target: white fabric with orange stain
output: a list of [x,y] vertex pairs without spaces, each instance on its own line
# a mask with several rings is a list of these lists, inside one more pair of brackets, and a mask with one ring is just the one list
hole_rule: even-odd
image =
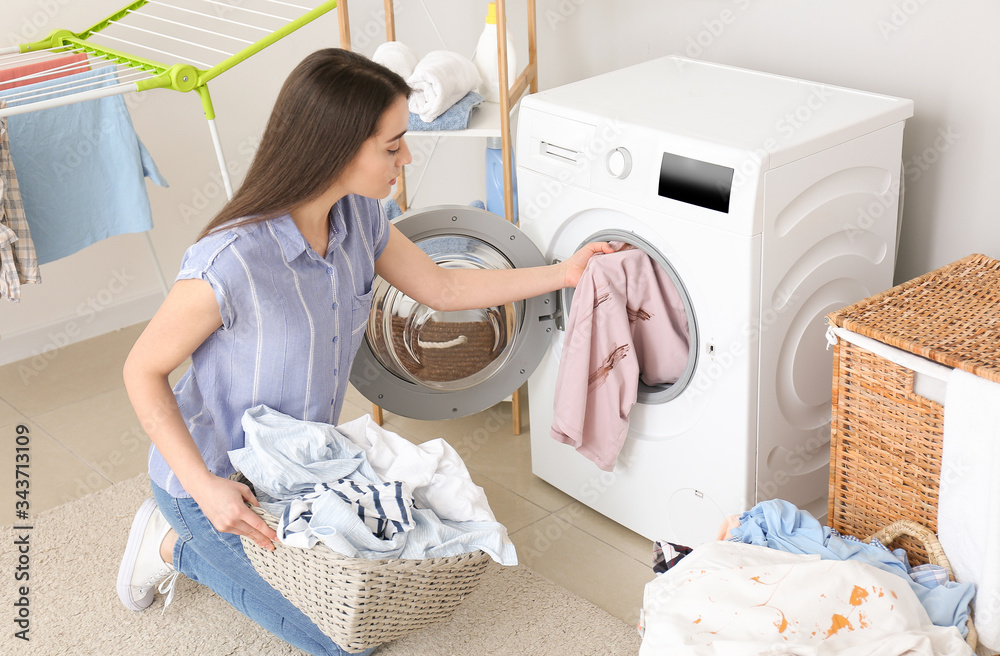
[[865,656],[921,655],[966,656],[973,653],[955,627],[935,627],[918,599],[903,579],[860,562],[822,560],[816,555],[799,555],[737,542],[721,541],[699,546],[680,563],[646,585],[643,606],[644,637],[639,656],[680,655],[824,655]]

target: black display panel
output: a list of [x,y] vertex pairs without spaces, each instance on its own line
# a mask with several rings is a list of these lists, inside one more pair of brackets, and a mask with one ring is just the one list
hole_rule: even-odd
[[664,153],[661,162],[658,190],[660,196],[728,214],[734,169],[668,153]]

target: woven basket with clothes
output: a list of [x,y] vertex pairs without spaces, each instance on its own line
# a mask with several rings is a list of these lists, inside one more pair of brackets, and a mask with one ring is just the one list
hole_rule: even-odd
[[[490,556],[480,550],[451,557],[424,559],[391,559],[373,560],[347,557],[335,552],[321,542],[307,550],[275,542],[274,552],[264,549],[245,536],[240,536],[244,550],[260,576],[299,609],[339,646],[348,652],[359,652],[402,637],[410,633],[450,619],[465,597],[476,588],[490,561]],[[250,506],[272,529],[277,527],[278,519],[261,508]],[[230,478],[249,485],[248,481],[237,472]]]
[[[920,524],[910,520],[899,520],[878,531],[864,541],[869,542],[874,538],[888,548],[899,545],[899,541],[906,540],[919,544],[921,553],[925,555],[930,564],[938,565],[946,569],[950,580],[955,580],[950,564],[940,543],[933,532]],[[967,644],[975,651],[978,642],[977,633],[972,620],[971,611],[967,624],[968,632],[966,638]]]

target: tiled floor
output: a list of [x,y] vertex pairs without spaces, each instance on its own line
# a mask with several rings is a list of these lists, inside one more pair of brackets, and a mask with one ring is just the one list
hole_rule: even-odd
[[[645,583],[653,577],[650,565],[651,542],[601,516],[531,474],[528,413],[523,411],[524,429],[519,437],[512,434],[510,403],[502,403],[475,416],[442,422],[417,421],[385,413],[385,426],[417,443],[444,436],[462,455],[476,482],[485,489],[498,520],[506,525],[518,549],[521,562],[560,585],[635,626]],[[0,431],[10,464],[19,425],[27,428],[30,439],[30,513],[40,512],[145,472],[148,441],[134,415],[122,383],[121,372],[125,357],[143,326],[139,325],[0,367]],[[0,525],[15,522],[15,467],[0,467],[0,506]],[[371,411],[371,405],[351,388],[340,421],[353,419]]]

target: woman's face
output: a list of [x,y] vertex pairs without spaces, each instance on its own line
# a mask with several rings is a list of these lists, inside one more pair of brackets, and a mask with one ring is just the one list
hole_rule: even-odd
[[413,160],[404,138],[408,126],[409,112],[406,98],[400,95],[395,102],[385,111],[379,121],[376,134],[364,143],[355,158],[349,166],[342,181],[348,192],[371,198],[381,199],[389,195],[392,187],[404,166]]

